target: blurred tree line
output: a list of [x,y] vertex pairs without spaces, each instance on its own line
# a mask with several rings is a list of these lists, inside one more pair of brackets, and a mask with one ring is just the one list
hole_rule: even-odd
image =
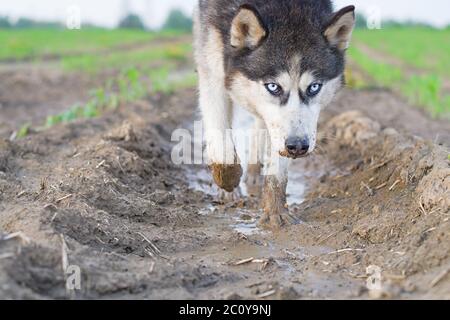
[[[0,16],[0,28],[4,29],[13,28],[21,29],[30,28],[64,28],[64,25],[58,22],[44,22],[22,17],[13,23],[7,16]],[[162,26],[162,30],[172,30],[190,32],[193,24],[191,17],[187,16],[181,9],[172,9],[169,13],[165,21]],[[141,17],[134,13],[129,13],[118,24],[117,28],[128,29],[136,29],[143,30],[147,29]],[[425,23],[414,21],[409,21],[401,22],[393,20],[386,20],[382,22],[382,28],[399,27],[420,27],[433,28],[433,26]],[[356,28],[363,29],[367,28],[367,17],[360,13],[359,12],[356,17]],[[84,27],[95,27],[91,25],[84,25]],[[450,24],[445,28],[450,29]]]
[[185,15],[181,10],[177,9],[173,9],[169,14],[162,28],[166,30],[170,30],[191,31],[192,29],[193,23],[192,18]]
[[4,16],[0,16],[0,28],[6,28],[4,29],[13,28],[19,29],[34,28],[61,28],[64,26],[60,23],[56,22],[47,22],[37,21],[32,19],[26,18],[21,18],[16,21],[17,22],[12,22],[9,18]]
[[[34,28],[52,28],[59,29],[64,28],[64,25],[58,22],[44,22],[26,18],[21,18],[14,22],[12,22],[7,16],[0,16],[0,28],[7,29],[13,28],[17,29]],[[169,13],[165,21],[162,26],[162,30],[172,30],[190,32],[193,24],[192,19],[181,10],[177,9],[172,9]],[[116,28],[125,29],[132,29],[145,30],[147,29],[141,17],[134,13],[130,13],[121,19]]]
[[[171,30],[191,32],[193,23],[191,17],[187,16],[182,10],[178,9],[172,9],[169,13],[165,21],[162,26],[162,30]],[[140,17],[136,14],[130,13],[122,19],[119,23],[118,27],[125,29],[139,29],[143,30],[146,29],[145,25]]]
[[118,24],[118,28],[123,29],[135,29],[146,30],[145,25],[142,20],[138,15],[134,14],[129,14],[123,18]]
[[0,28],[11,28],[11,24],[8,18],[6,17],[0,16]]

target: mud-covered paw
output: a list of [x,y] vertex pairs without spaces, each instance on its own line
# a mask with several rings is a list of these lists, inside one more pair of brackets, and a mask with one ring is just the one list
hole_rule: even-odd
[[259,222],[259,227],[272,230],[277,230],[290,225],[296,225],[300,223],[300,219],[291,213],[290,213],[288,209],[283,210],[267,211],[266,212]]
[[243,172],[242,168],[240,164],[227,165],[221,164],[214,164],[210,166],[215,183],[222,189],[228,192],[231,192],[239,186]]

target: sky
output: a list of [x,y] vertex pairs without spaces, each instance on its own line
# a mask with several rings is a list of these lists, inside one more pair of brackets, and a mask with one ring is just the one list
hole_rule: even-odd
[[[148,27],[157,27],[162,24],[171,8],[177,7],[190,14],[197,0],[77,0],[0,0],[0,16],[6,15],[14,19],[23,16],[43,20],[67,21],[68,8],[74,5],[78,6],[81,11],[81,23],[92,23],[103,26],[110,27],[115,26],[124,13],[126,8],[141,15]],[[412,20],[427,22],[439,27],[450,25],[450,0],[444,0],[358,0],[335,0],[335,7],[339,8],[353,3],[360,12],[371,14],[380,14],[383,19]]]

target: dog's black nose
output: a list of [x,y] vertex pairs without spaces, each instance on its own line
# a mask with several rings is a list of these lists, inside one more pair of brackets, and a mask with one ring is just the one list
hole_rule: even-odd
[[303,156],[304,155],[308,153],[310,146],[309,140],[306,138],[300,139],[302,138],[288,138],[286,142],[286,149],[290,156],[297,157]]

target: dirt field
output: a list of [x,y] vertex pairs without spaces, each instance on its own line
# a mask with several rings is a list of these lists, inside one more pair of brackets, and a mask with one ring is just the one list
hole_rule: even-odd
[[[244,197],[234,202],[220,203],[205,166],[178,166],[172,165],[170,135],[174,129],[189,126],[196,118],[196,90],[185,90],[170,96],[152,97],[122,107],[99,118],[62,125],[12,141],[7,140],[20,123],[37,122],[63,106],[83,99],[91,80],[81,81],[48,68],[31,74],[27,68],[15,67],[0,71],[0,136],[5,139],[0,140],[0,298],[125,299],[287,299],[450,298],[450,165],[448,157],[450,122],[432,120],[391,93],[383,90],[344,91],[341,96],[323,115],[321,141],[316,155],[292,164],[291,211],[303,222],[275,233],[258,229],[259,199]],[[66,276],[63,271],[68,265],[81,268],[81,290],[70,292],[65,290]],[[372,271],[380,269],[381,290],[369,290],[366,283]]]

